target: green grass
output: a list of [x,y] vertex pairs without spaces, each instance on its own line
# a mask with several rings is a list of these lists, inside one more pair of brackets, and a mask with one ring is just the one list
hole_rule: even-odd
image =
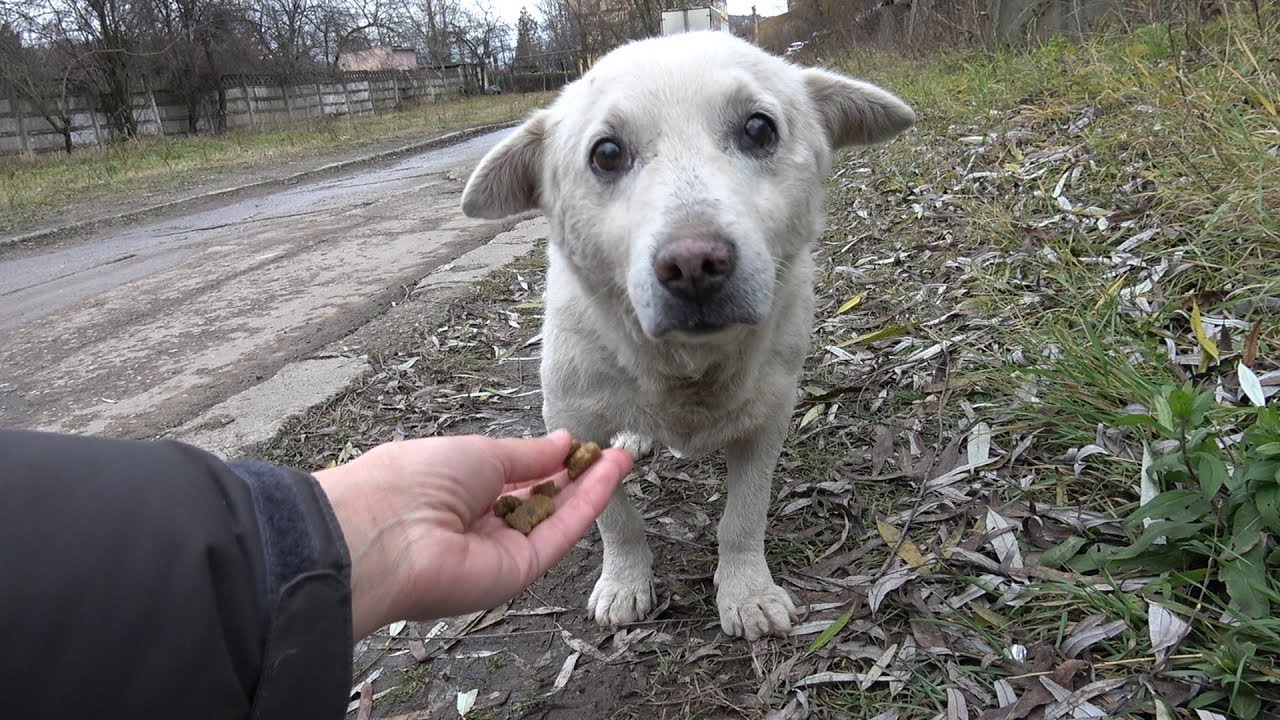
[[[920,323],[954,309],[983,321],[978,329],[954,322],[912,331],[932,339],[959,337],[945,372],[966,381],[958,391],[920,397],[896,389],[870,420],[937,416],[939,427],[956,426],[967,416],[991,422],[997,443],[1032,442],[1015,474],[1031,478],[1025,491],[1000,483],[985,487],[993,507],[1022,498],[1126,517],[1137,508],[1141,444],[1158,436],[1118,425],[1126,405],[1151,407],[1161,388],[1188,381],[1208,390],[1221,383],[1233,397],[1250,327],[1259,332],[1248,361],[1259,374],[1280,364],[1280,217],[1280,27],[1274,4],[1264,4],[1264,28],[1253,18],[1232,13],[1191,33],[1170,25],[1128,28],[1078,43],[1055,39],[1033,49],[955,50],[914,58],[863,49],[844,58],[844,68],[899,92],[921,115],[912,136],[849,162],[874,167],[867,181],[833,186],[833,232],[837,243],[867,226],[853,211],[867,208],[883,239],[858,246],[865,251],[941,242],[945,250],[913,268],[919,282],[940,282],[954,302],[921,307],[913,285],[874,269],[869,295],[907,309],[891,322]],[[993,644],[1058,645],[1074,625],[1092,614],[1126,622],[1125,631],[1093,647],[1091,662],[1098,678],[1157,672],[1158,676],[1208,681],[1198,706],[1238,716],[1280,712],[1280,641],[1275,622],[1254,618],[1233,626],[1220,620],[1228,599],[1211,561],[1207,570],[1167,573],[1135,595],[1093,591],[1082,585],[1033,583],[1034,602],[998,610],[1009,627],[985,627]],[[1169,604],[1193,625],[1175,660],[1156,664],[1146,636],[1148,599]],[[937,691],[948,683],[942,669],[918,664],[900,702],[929,716],[947,707]],[[1193,306],[1203,315],[1244,324],[1211,336],[1220,355],[1200,363],[1170,361],[1170,346],[1181,356],[1208,353],[1193,327]],[[1096,454],[1077,477],[1064,454],[1097,442],[1102,430],[1128,455]],[[1208,556],[1223,552],[1224,519],[1218,518],[1188,541]],[[946,270],[942,261],[984,253],[993,252],[998,261],[963,271]],[[856,716],[868,711],[865,699],[825,690],[822,696]],[[912,201],[944,208],[949,217],[932,223],[902,211]],[[819,286],[835,304],[857,291],[826,273]],[[941,620],[970,633],[982,627],[981,616],[960,610]],[[1239,413],[1225,415],[1213,429],[1225,437],[1249,426]],[[820,342],[837,342],[857,334],[834,323]],[[1128,712],[1152,713],[1150,693],[1138,693]],[[1043,163],[1044,172],[1026,172],[1055,150],[1067,153],[1065,159]],[[1147,231],[1154,231],[1122,258],[1119,246]],[[853,266],[859,258],[857,247],[829,262]],[[1059,188],[1076,211],[1065,211],[1054,196]],[[993,173],[975,184],[964,179],[971,172]],[[1125,544],[1129,539],[1093,537],[1092,541]],[[1073,221],[1042,224],[1061,213]],[[918,543],[937,539],[911,532]]]
[[303,126],[256,131],[235,131],[224,135],[142,139],[113,145],[102,150],[79,149],[70,155],[58,153],[32,157],[20,156],[0,159],[0,232],[53,218],[85,201],[119,198],[126,201],[146,195],[160,195],[159,199],[172,199],[181,189],[226,175],[276,167],[292,161],[314,158],[395,140],[422,139],[460,129],[517,120],[552,97],[547,93],[469,97],[432,103],[370,117],[333,118]]

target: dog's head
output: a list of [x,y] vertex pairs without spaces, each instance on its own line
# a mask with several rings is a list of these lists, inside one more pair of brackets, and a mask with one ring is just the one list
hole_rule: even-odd
[[485,156],[469,179],[461,202],[466,215],[494,219],[541,207],[553,227],[552,241],[589,289],[625,291],[643,332],[650,337],[706,338],[730,327],[760,323],[770,314],[776,284],[797,253],[806,251],[821,227],[822,188],[836,147],[887,141],[914,123],[914,112],[896,97],[877,87],[822,70],[801,68],[725,33],[701,32],[647,40],[622,46],[602,59],[582,78],[566,87],[552,106],[537,113]]

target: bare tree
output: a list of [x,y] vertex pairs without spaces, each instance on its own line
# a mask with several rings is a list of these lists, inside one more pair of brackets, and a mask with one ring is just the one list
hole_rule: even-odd
[[388,40],[388,24],[390,19],[384,0],[330,0],[321,8],[319,33],[323,43],[323,55],[331,68],[336,69],[343,53],[355,50],[367,49]]
[[478,66],[482,86],[489,86],[489,69],[499,64],[506,64],[510,51],[510,28],[497,13],[491,4],[486,3],[475,7],[462,9],[450,23],[450,37],[462,53],[463,58]]
[[[9,88],[15,99],[22,99],[62,137],[65,153],[73,151],[73,122],[72,93],[75,73],[79,64],[72,47],[61,41],[61,33],[50,33],[49,21],[12,5],[0,7],[0,75],[0,81]],[[21,108],[13,107],[14,114],[22,112]]]

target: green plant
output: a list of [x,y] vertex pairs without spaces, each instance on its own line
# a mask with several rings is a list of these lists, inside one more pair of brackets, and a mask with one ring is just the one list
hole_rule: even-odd
[[[1233,716],[1248,720],[1259,716],[1262,702],[1258,685],[1280,685],[1280,680],[1259,657],[1274,656],[1280,649],[1271,608],[1280,605],[1280,580],[1275,576],[1280,560],[1275,538],[1280,537],[1280,411],[1273,407],[1241,409],[1219,406],[1212,391],[1198,391],[1190,383],[1178,388],[1165,388],[1154,398],[1152,414],[1121,416],[1117,423],[1146,428],[1166,451],[1154,459],[1144,450],[1143,501],[1124,522],[1134,536],[1128,544],[1097,543],[1065,564],[1079,572],[1160,574],[1145,591],[1170,596],[1187,607],[1212,609],[1214,614],[1196,617],[1204,649],[1198,668],[1220,688],[1201,697],[1201,707],[1220,701],[1228,705]],[[1061,562],[1084,544],[1076,538],[1055,550],[1054,559]]]

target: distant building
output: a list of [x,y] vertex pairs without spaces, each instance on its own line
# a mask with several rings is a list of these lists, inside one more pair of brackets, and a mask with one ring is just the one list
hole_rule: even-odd
[[344,53],[339,56],[338,61],[339,69],[343,71],[376,71],[397,70],[408,71],[418,69],[418,59],[416,50],[411,47],[388,47],[384,46]]

